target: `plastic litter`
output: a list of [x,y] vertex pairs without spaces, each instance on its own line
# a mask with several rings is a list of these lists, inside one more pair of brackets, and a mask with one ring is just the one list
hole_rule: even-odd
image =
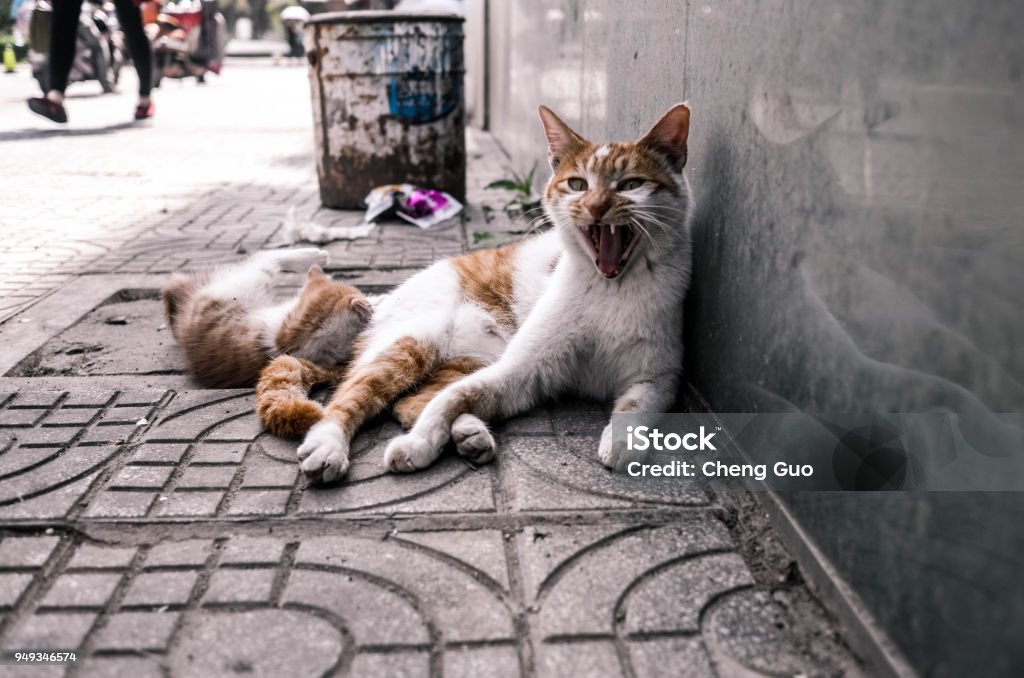
[[421,228],[426,229],[458,215],[464,206],[448,193],[431,189],[425,189],[409,184],[391,184],[375,188],[363,199],[367,206],[364,218],[364,223],[352,226],[324,226],[311,221],[301,223],[296,217],[294,207],[289,208],[282,231],[283,239],[290,244],[301,241],[317,244],[323,244],[336,240],[351,240],[366,237],[374,230],[376,221],[384,218],[396,216]]
[[365,199],[367,206],[365,218],[368,223],[386,216],[395,215],[424,229],[429,228],[459,214],[464,206],[449,194],[441,191],[421,188],[410,184],[392,184],[378,187],[372,190]]

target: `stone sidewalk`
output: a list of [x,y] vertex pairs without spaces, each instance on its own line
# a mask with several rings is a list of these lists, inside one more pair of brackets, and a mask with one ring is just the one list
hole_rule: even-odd
[[[4,156],[0,202],[0,543],[0,648],[78,648],[83,659],[69,667],[0,667],[0,676],[318,676],[563,676],[854,675],[861,670],[770,531],[749,542],[742,526],[752,502],[630,481],[610,474],[595,459],[596,440],[609,415],[602,404],[566,402],[499,425],[499,461],[474,469],[450,453],[427,471],[396,477],[381,468],[383,447],[399,428],[382,417],[356,439],[352,466],[344,483],[328,488],[308,487],[294,461],[295,444],[263,433],[254,415],[252,391],[202,389],[186,376],[160,317],[157,291],[168,273],[185,267],[229,261],[278,243],[286,211],[326,224],[359,222],[359,215],[326,211],[318,206],[307,87],[301,68],[229,63],[222,77],[204,88],[171,81],[157,93],[158,117],[149,124],[125,124],[132,102],[127,94],[98,97],[84,84],[70,89],[71,126],[63,130],[31,117],[22,101],[34,88],[23,72],[5,79],[0,102]],[[367,239],[331,244],[329,272],[371,291],[383,291],[432,260],[516,236],[527,227],[502,215],[502,198],[482,188],[508,172],[501,149],[484,133],[470,133],[470,204],[464,219],[425,232],[400,223],[381,226]]]

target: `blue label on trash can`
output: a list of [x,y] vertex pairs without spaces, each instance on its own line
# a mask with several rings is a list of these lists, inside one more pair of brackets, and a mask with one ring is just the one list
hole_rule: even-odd
[[430,71],[413,71],[406,75],[393,77],[387,86],[387,91],[390,113],[398,121],[409,124],[422,124],[431,122],[445,117],[454,111],[459,102],[461,91],[457,82],[447,74],[440,74]]
[[375,51],[377,73],[386,74],[386,93],[390,115],[399,122],[412,125],[424,124],[441,119],[453,113],[461,103],[462,92],[461,85],[463,57],[461,35],[438,39],[427,39],[421,35],[393,35],[380,42]]

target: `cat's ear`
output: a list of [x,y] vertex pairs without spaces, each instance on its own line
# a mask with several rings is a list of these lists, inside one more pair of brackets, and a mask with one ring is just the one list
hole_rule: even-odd
[[354,299],[351,303],[351,309],[361,321],[365,324],[371,319],[373,312],[373,307],[367,299],[361,297]]
[[686,104],[677,104],[664,114],[645,136],[638,143],[666,156],[675,171],[681,171],[687,162],[687,144],[690,116],[690,110]]
[[323,270],[319,265],[313,264],[315,265],[311,265],[307,272],[307,280],[312,280],[317,279],[326,278],[326,275]]
[[548,143],[549,151],[549,161],[553,170],[557,170],[562,161],[582,147],[586,145],[586,141],[570,128],[548,108],[541,105],[538,110]]

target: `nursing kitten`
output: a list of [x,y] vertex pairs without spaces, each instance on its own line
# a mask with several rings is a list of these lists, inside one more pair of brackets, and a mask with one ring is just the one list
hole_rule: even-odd
[[[241,387],[255,385],[261,369],[276,356],[286,353],[322,365],[320,379],[329,379],[329,368],[343,365],[351,356],[355,337],[364,327],[372,314],[371,302],[356,288],[330,280],[315,262],[326,260],[326,252],[313,248],[259,252],[241,263],[201,272],[174,275],[161,291],[167,325],[183,350],[190,370],[206,385],[218,387]],[[283,270],[301,270],[309,266],[306,282],[297,295],[285,301],[274,301],[272,287],[278,273]]]
[[[671,108],[639,142],[594,145],[579,136],[548,109],[540,107],[553,174],[544,194],[544,208],[556,229],[518,244],[443,261],[417,274],[378,304],[342,384],[297,451],[303,471],[314,480],[330,482],[347,471],[350,441],[361,424],[401,395],[394,408],[401,423],[412,430],[389,443],[384,463],[394,471],[409,471],[430,465],[451,436],[459,453],[479,463],[493,458],[495,443],[482,419],[503,419],[527,410],[544,398],[570,392],[597,399],[615,399],[614,412],[658,412],[672,405],[682,366],[682,303],[690,276],[689,191],[684,174],[690,111],[684,104]],[[598,452],[601,462],[615,467],[623,451],[613,448],[610,423],[602,436]],[[296,372],[296,361],[283,357],[270,365],[261,380],[273,379],[278,367]],[[287,414],[287,404],[302,401],[283,397],[269,414]],[[263,422],[275,428],[272,415]]]

